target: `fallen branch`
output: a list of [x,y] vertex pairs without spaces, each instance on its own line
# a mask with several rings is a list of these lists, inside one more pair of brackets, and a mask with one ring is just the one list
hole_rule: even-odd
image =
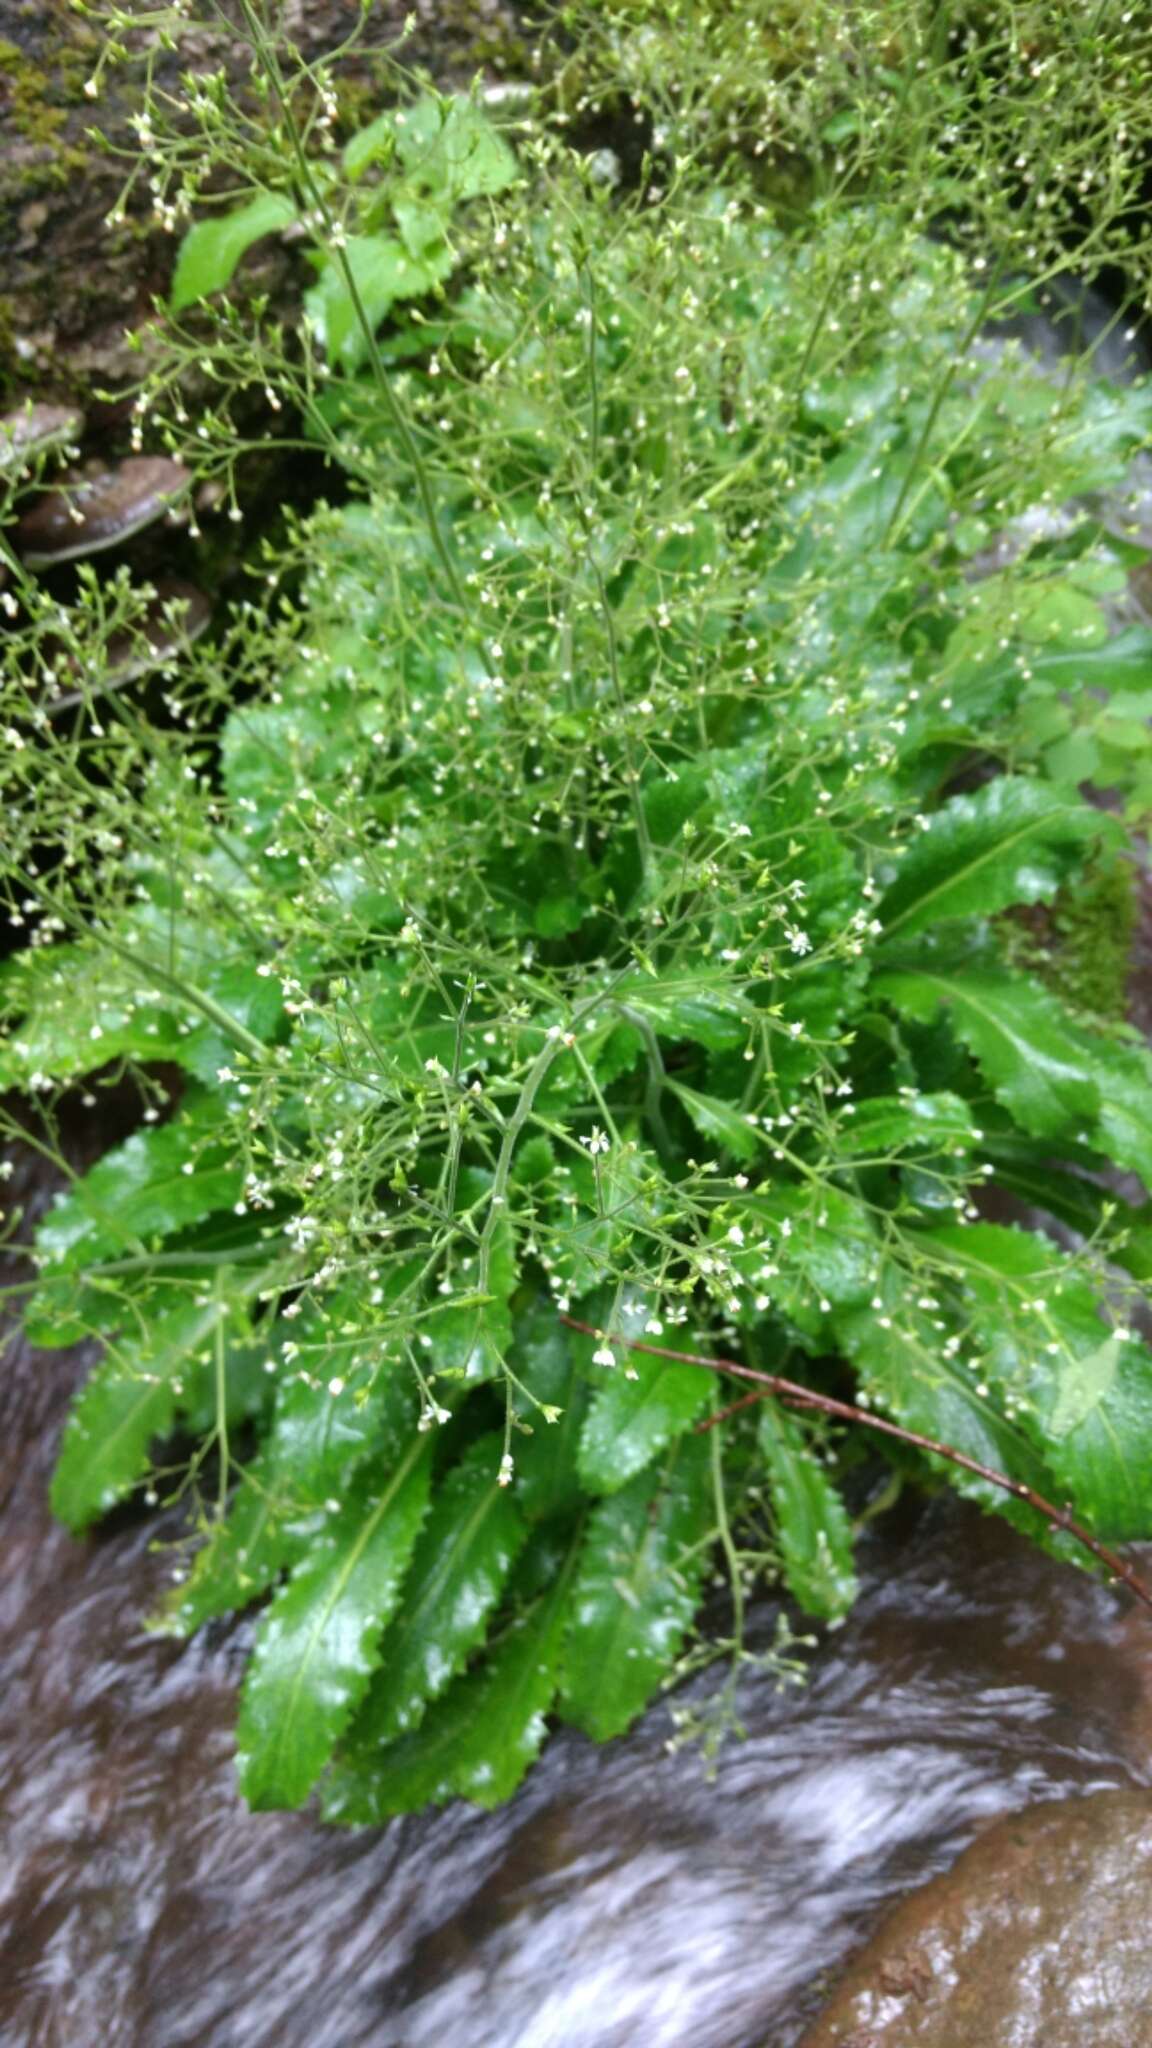
[[808,1409],[885,1434],[925,1452],[934,1454],[968,1471],[1028,1504],[1054,1527],[1067,1533],[1094,1557],[1143,1604],[1152,1611],[1152,1592],[1129,1563],[1105,1546],[1073,1518],[1069,1509],[1056,1507],[1024,1483],[983,1464],[955,1448],[908,1429],[853,1404],[820,1393],[778,1375],[763,1373],[734,1361],[687,1353],[610,1333],[565,1314],[560,1319],[570,1328],[595,1339],[754,1383],[756,1389],[698,1426],[705,1431],[760,1400],[775,1398],[792,1407]]

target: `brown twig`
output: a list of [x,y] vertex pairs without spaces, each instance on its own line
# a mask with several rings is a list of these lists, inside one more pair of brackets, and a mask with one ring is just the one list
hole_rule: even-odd
[[697,1426],[706,1430],[762,1399],[776,1398],[790,1406],[805,1408],[885,1434],[959,1466],[1028,1504],[1054,1527],[1064,1531],[1090,1553],[1145,1606],[1152,1611],[1152,1592],[1129,1563],[1102,1544],[1072,1516],[1070,1510],[1056,1507],[1025,1484],[983,1464],[955,1448],[908,1429],[857,1406],[820,1393],[777,1375],[763,1373],[734,1361],[683,1352],[607,1332],[565,1314],[561,1319],[570,1328],[600,1340],[624,1345],[630,1349],[726,1374],[754,1383],[756,1390]]

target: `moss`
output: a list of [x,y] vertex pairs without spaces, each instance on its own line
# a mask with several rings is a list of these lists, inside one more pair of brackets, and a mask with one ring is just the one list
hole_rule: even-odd
[[1072,1007],[1105,1025],[1122,1023],[1125,1019],[1131,956],[1137,918],[1136,880],[1131,862],[1122,856],[1100,857],[1079,879],[1059,891],[1052,904],[1014,913],[1000,922],[1010,964],[1034,974]]
[[87,161],[87,152],[74,142],[64,145],[64,134],[78,110],[86,127],[91,112],[84,89],[100,48],[100,38],[53,0],[35,23],[36,55],[11,40],[0,38],[0,114],[25,143],[54,150],[52,162],[31,167],[39,177],[62,170],[63,178],[53,176],[53,182],[63,182]]
[[67,124],[67,112],[53,101],[59,86],[14,43],[0,39],[0,74],[8,118],[16,132],[26,140],[38,144],[49,144],[58,138],[61,128]]

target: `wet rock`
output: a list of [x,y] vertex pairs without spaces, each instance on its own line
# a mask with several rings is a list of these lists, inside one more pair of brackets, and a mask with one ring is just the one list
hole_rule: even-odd
[[905,1900],[852,1965],[824,2013],[802,2038],[804,2048],[1040,2048],[1141,2048],[1152,2041],[1152,1952],[1146,1934],[1152,1911],[1152,1790],[1124,1789],[1034,1806],[990,1826],[947,1872]]
[[178,461],[158,456],[131,457],[113,469],[100,467],[92,474],[78,474],[64,480],[59,487],[36,501],[15,528],[17,543],[28,568],[48,567],[113,547],[165,516],[186,492],[191,482],[190,474]]
[[84,415],[73,407],[29,403],[0,419],[0,474],[16,469],[31,456],[75,442],[84,429]]

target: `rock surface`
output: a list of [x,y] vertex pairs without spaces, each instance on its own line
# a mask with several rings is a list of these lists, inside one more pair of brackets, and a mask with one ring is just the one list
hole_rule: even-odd
[[[141,111],[142,74],[139,60],[105,70],[95,101],[84,90],[109,40],[97,17],[77,15],[66,0],[0,0],[0,398],[55,395],[90,400],[94,423],[123,422],[125,409],[96,403],[94,390],[129,387],[139,375],[140,358],[125,342],[125,330],[140,324],[167,290],[176,243],[150,215],[146,180],[138,180],[119,226],[106,225],[121,198],[125,175],[124,151],[134,145],[132,118]],[[373,0],[340,72],[350,108],[374,113],[387,92],[387,54],[409,17],[414,24],[401,53],[412,66],[425,66],[438,83],[465,85],[477,71],[523,73],[528,57],[516,0]],[[178,51],[164,48],[158,12],[130,2],[122,14],[139,20],[124,38],[137,59],[151,58],[161,93],[178,94],[180,72],[225,72],[233,95],[242,96],[248,73],[248,47],[240,33],[237,0],[195,7]],[[346,45],[361,16],[355,0],[288,0],[277,12],[303,63]],[[300,283],[271,247],[262,280],[274,292]],[[91,139],[97,127],[108,137],[107,150]]]
[[191,485],[191,474],[181,463],[163,456],[132,456],[112,470],[93,464],[93,473],[66,476],[56,489],[38,498],[17,525],[16,540],[28,568],[42,567],[84,557],[118,545],[167,514]]
[[1037,1805],[995,1823],[972,1844],[951,1870],[904,1900],[846,1972],[828,2007],[802,2039],[805,2048],[1050,2048],[1152,2048],[1152,1791],[1125,1789]]

